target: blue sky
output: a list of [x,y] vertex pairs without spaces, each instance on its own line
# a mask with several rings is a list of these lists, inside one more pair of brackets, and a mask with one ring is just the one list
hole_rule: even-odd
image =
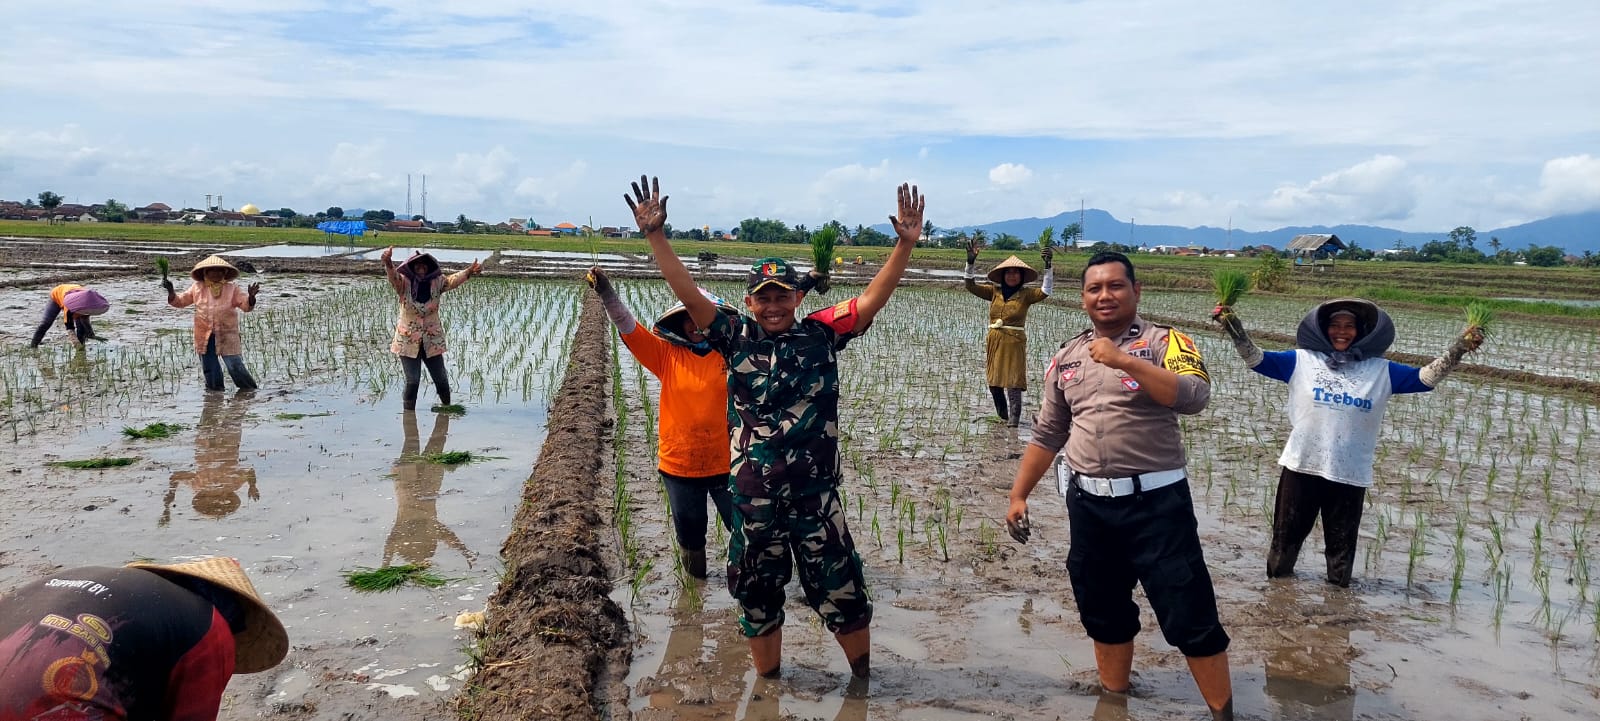
[[892,210],[896,183],[914,181],[929,195],[929,220],[944,227],[1052,214],[1087,204],[1142,223],[1269,229],[1287,225],[1367,223],[1423,232],[1468,225],[1484,229],[1600,207],[1600,42],[1600,4],[1590,0],[1308,3],[1120,1],[970,3],[966,2],[501,1],[149,0],[112,12],[103,3],[64,0],[12,17],[0,64],[0,198],[23,199],[49,188],[74,200],[198,205],[211,192],[231,206],[405,208],[406,173],[428,176],[430,216],[632,224],[620,196],[641,172],[661,176],[674,225],[727,227],[753,215],[815,226],[835,217],[851,225],[882,222]]

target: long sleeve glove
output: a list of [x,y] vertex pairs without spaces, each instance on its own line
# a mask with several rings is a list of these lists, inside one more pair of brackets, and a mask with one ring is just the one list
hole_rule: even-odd
[[1047,265],[1043,271],[1041,278],[1041,290],[1046,295],[1051,295],[1053,291],[1053,269]]
[[1220,324],[1230,337],[1237,353],[1245,362],[1248,367],[1253,368],[1263,361],[1263,353],[1248,336],[1245,329],[1237,315],[1232,311],[1231,307],[1218,305],[1211,316]]
[[637,326],[637,321],[621,300],[605,274],[591,271],[585,278],[599,295],[607,316],[622,335],[627,335],[633,332]]
[[975,261],[973,262],[969,262],[965,270],[965,278],[975,280],[980,277],[977,273],[976,268]]
[[1482,332],[1467,332],[1457,337],[1442,357],[1437,358],[1421,369],[1419,375],[1421,382],[1430,387],[1434,387],[1456,368],[1465,354],[1475,350],[1483,343]]

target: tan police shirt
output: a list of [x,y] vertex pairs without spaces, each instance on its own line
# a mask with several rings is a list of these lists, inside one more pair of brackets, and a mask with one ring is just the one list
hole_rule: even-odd
[[1122,477],[1183,467],[1186,463],[1177,414],[1193,415],[1203,410],[1209,399],[1209,378],[1200,354],[1192,339],[1171,328],[1150,323],[1136,316],[1131,326],[1115,341],[1124,352],[1170,370],[1179,375],[1178,401],[1171,408],[1154,401],[1130,375],[1092,361],[1088,349],[1095,336],[1092,329],[1072,338],[1053,357],[1045,375],[1042,404],[1033,428],[1031,443],[1055,453],[1066,447],[1065,458],[1071,469],[1093,477]]

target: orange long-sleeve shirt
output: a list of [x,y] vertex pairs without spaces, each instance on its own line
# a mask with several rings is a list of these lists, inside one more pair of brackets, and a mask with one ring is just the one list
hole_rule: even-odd
[[642,323],[621,338],[638,361],[660,380],[658,462],[660,470],[670,475],[695,478],[729,474],[730,452],[728,417],[727,374],[723,357],[715,351],[702,356],[657,336]]

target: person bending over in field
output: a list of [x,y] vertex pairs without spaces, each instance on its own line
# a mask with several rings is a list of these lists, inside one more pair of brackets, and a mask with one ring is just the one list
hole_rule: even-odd
[[1395,330],[1390,317],[1374,303],[1360,299],[1336,299],[1321,304],[1308,313],[1298,326],[1295,350],[1262,352],[1250,339],[1233,308],[1219,305],[1212,314],[1229,334],[1239,355],[1254,372],[1288,384],[1290,434],[1278,461],[1282,468],[1277,490],[1267,569],[1269,578],[1291,577],[1303,543],[1320,513],[1323,526],[1328,582],[1345,588],[1350,584],[1365,493],[1372,486],[1376,441],[1390,395],[1431,391],[1456,366],[1464,354],[1477,349],[1483,341],[1482,329],[1470,328],[1455,340],[1445,354],[1421,369],[1382,358],[1394,340]]
[[987,284],[977,282],[975,267],[979,251],[979,241],[971,241],[967,248],[967,266],[963,285],[969,293],[990,303],[988,329],[986,337],[987,365],[987,381],[998,416],[1011,427],[1018,427],[1022,416],[1023,396],[1027,386],[1025,325],[1029,308],[1049,297],[1053,289],[1053,247],[1047,244],[1040,250],[1044,269],[1040,288],[1024,288],[1026,284],[1042,276],[1014,254],[989,271]]
[[[667,492],[675,533],[685,571],[699,580],[707,577],[706,539],[708,526],[707,497],[713,502],[725,527],[733,528],[732,498],[729,486],[729,434],[727,401],[728,383],[725,359],[691,323],[687,307],[680,303],[665,311],[650,329],[641,325],[627,309],[601,266],[592,266],[585,279],[596,292],[622,340],[638,362],[659,379],[658,471]],[[702,289],[702,293],[726,314],[738,315],[737,309]]]
[[851,339],[863,334],[892,295],[921,231],[925,200],[913,186],[901,185],[898,191],[898,215],[890,217],[899,238],[893,252],[862,294],[797,320],[795,312],[804,298],[797,272],[782,258],[763,258],[750,267],[744,301],[749,315],[719,313],[714,302],[702,296],[663,232],[666,201],[657,184],[642,177],[627,200],[668,284],[687,309],[692,325],[727,362],[735,517],[728,561],[730,592],[739,605],[741,629],[749,642],[755,671],[766,678],[780,674],[785,588],[795,565],[808,602],[840,643],[855,678],[866,679],[870,671],[870,626],[873,610],[837,488],[841,475],[837,422],[839,399],[838,354]]
[[451,405],[451,390],[443,357],[446,350],[440,313],[440,298],[443,293],[454,289],[482,271],[482,265],[476,260],[468,267],[448,276],[444,275],[438,263],[431,254],[417,252],[397,267],[392,260],[393,247],[389,246],[380,254],[387,278],[399,298],[399,314],[390,350],[400,358],[405,377],[403,396],[403,410],[414,411],[419,392],[422,366],[426,366],[442,405]]
[[36,327],[30,346],[38,347],[56,318],[65,313],[64,326],[74,344],[81,346],[89,339],[102,340],[94,332],[88,317],[103,314],[109,310],[109,303],[99,292],[73,284],[60,284],[53,288],[41,314],[41,319]]
[[176,308],[194,306],[194,348],[200,356],[206,391],[223,391],[222,365],[226,365],[228,372],[238,390],[255,390],[258,386],[243,362],[239,311],[250,312],[256,307],[260,283],[251,283],[246,290],[235,284],[240,272],[220,256],[212,255],[193,267],[191,276],[195,283],[181,294],[177,293],[171,281],[163,277],[162,285],[166,291],[169,305]]

